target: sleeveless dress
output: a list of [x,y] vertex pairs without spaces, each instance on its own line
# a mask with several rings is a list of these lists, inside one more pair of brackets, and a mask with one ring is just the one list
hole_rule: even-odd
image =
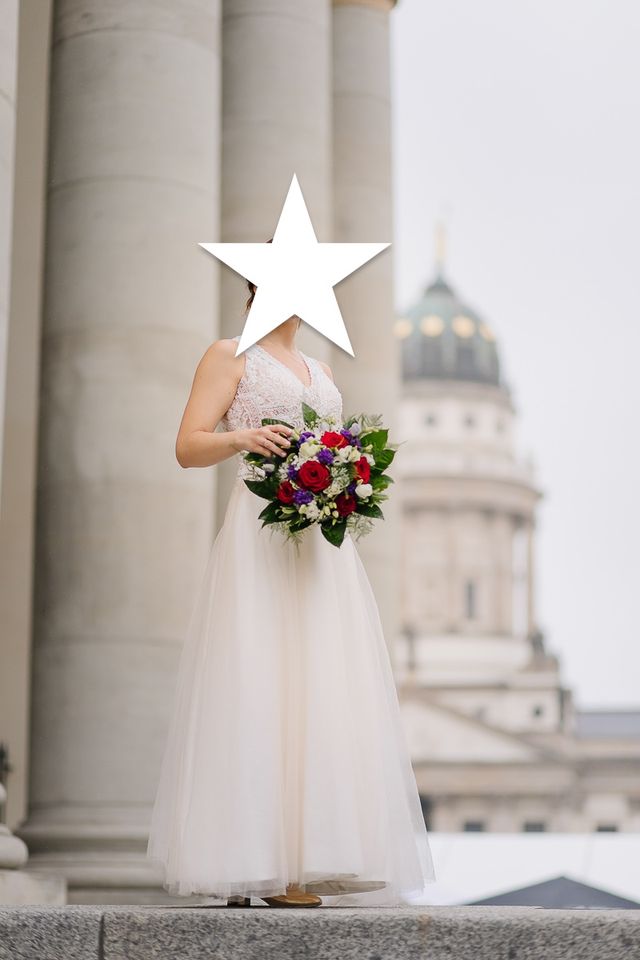
[[[173,707],[150,828],[147,857],[162,867],[164,888],[175,896],[264,896],[284,894],[289,882],[322,896],[325,904],[403,904],[420,895],[435,876],[423,814],[405,739],[391,664],[373,591],[353,540],[348,533],[339,549],[327,542],[316,525],[309,528],[298,546],[257,519],[264,504],[245,484],[246,467],[239,452],[235,482],[197,594],[181,654]],[[232,404],[220,424],[225,430],[260,427],[262,417],[278,417],[302,429],[302,399],[322,415],[342,416],[342,395],[315,358],[302,354],[311,381],[309,386],[258,343],[245,350],[245,368]]]

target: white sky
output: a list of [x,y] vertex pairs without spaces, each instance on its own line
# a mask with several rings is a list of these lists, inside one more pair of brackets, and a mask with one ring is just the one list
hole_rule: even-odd
[[560,656],[564,682],[573,688],[578,707],[640,706],[640,454],[638,448],[640,416],[640,4],[627,0],[440,0],[400,0],[392,16],[392,74],[394,105],[394,152],[396,303],[399,313],[415,299],[432,275],[434,222],[444,214],[448,233],[447,274],[454,288],[485,317],[498,336],[504,370],[519,411],[521,450],[532,452],[545,498],[539,510],[538,611],[549,649]]

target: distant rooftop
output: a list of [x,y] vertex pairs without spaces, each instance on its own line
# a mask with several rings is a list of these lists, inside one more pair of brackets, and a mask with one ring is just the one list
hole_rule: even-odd
[[617,737],[640,738],[640,710],[617,711],[613,710],[596,710],[592,711],[576,711],[576,733],[578,738],[602,738]]

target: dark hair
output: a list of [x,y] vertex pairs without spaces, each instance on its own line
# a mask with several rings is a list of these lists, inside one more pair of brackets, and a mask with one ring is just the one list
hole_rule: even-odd
[[[250,294],[250,295],[246,302],[245,307],[245,311],[249,310],[253,302],[257,288],[251,281],[247,280],[247,284]],[[266,243],[272,243],[273,239],[274,238],[270,238]]]

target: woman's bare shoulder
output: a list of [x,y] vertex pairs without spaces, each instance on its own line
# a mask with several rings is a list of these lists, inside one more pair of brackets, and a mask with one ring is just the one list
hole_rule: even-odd
[[[222,338],[212,342],[206,350],[203,355],[200,362],[203,366],[212,367],[222,367],[236,366],[242,369],[242,356],[236,358],[237,340],[230,338]],[[230,360],[236,360],[236,364],[230,364]]]
[[194,379],[197,383],[210,386],[216,383],[226,382],[230,386],[237,386],[244,373],[245,360],[243,356],[235,357],[235,352],[237,348],[237,341],[231,338],[221,338],[211,343],[204,352],[197,364]]

